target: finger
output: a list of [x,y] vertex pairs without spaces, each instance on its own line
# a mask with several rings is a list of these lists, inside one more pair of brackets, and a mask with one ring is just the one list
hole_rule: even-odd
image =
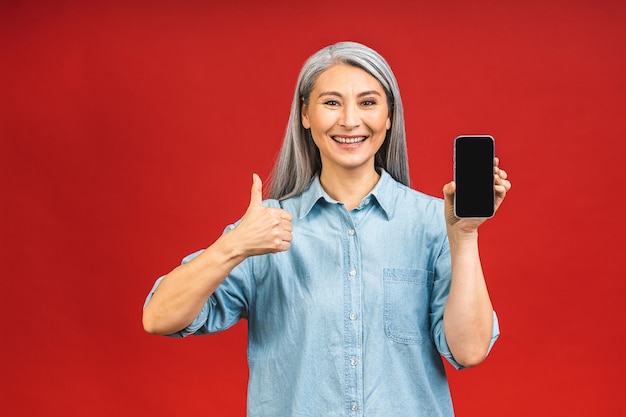
[[284,231],[291,233],[293,230],[293,226],[291,222],[286,220],[283,220],[280,224],[281,229]]
[[288,222],[292,222],[292,216],[290,212],[286,210],[278,208],[268,208],[268,212],[272,215],[274,219],[276,219],[280,221],[285,220]]
[[283,252],[289,250],[290,246],[291,246],[290,242],[284,241],[278,245],[276,249],[271,252],[274,253]]
[[291,232],[289,231],[284,231],[280,236],[281,240],[285,242],[291,242],[293,238],[293,236]]
[[262,201],[263,201],[262,190],[262,182],[259,176],[255,172],[253,175],[253,183],[251,188],[250,207],[257,206],[263,206]]
[[509,191],[511,187],[511,183],[508,180],[502,179],[498,177],[495,184],[494,188],[496,192],[500,194],[504,194]]
[[452,198],[456,189],[456,185],[454,181],[451,181],[451,182],[444,185],[443,190],[444,196],[447,198]]
[[501,186],[507,191],[510,189],[511,185],[510,181],[507,180],[508,176],[506,172],[501,170],[497,175],[494,175],[494,184],[497,186]]
[[274,245],[274,249],[270,252],[275,253],[285,251],[290,248],[293,237],[292,233],[284,231],[276,235],[276,239]]
[[280,209],[280,218],[284,220],[286,220],[290,222],[292,220],[292,216],[290,212],[286,210],[282,209]]

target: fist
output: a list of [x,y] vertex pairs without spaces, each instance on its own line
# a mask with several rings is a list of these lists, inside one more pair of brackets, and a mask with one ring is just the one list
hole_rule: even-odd
[[250,203],[245,214],[240,223],[233,231],[237,233],[239,242],[243,247],[244,252],[248,256],[260,255],[270,253],[275,253],[288,250],[292,239],[292,232],[293,228],[291,223],[292,217],[288,211],[278,208],[268,208],[263,206],[262,186],[262,182],[260,178],[257,174],[253,174],[253,183],[251,188]]

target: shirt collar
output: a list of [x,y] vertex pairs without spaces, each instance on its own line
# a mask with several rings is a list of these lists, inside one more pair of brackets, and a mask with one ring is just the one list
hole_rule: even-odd
[[[379,180],[373,189],[364,199],[373,198],[376,200],[388,219],[392,218],[395,205],[395,195],[394,190],[398,184],[385,170],[380,169],[381,175]],[[305,218],[315,205],[322,199],[329,203],[335,204],[338,202],[331,198],[325,191],[321,185],[318,174],[312,180],[309,186],[301,195],[301,202],[299,216],[300,219]]]

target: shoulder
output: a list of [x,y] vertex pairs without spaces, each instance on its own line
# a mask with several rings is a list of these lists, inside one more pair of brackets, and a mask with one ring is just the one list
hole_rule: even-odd
[[417,202],[428,204],[443,204],[443,198],[433,196],[409,187],[396,181],[396,187],[398,193],[403,195],[406,199],[412,199]]
[[394,217],[401,222],[416,222],[425,225],[436,230],[445,230],[444,199],[436,197],[411,188],[396,181],[393,194],[395,194]]
[[291,212],[298,206],[297,201],[299,196],[294,196],[296,197],[292,197],[282,200],[272,199],[268,199],[263,201],[263,205],[268,208],[278,208],[286,210]]
[[443,214],[444,201],[442,198],[433,196],[409,187],[399,182],[392,180],[388,186],[388,188],[391,192],[390,197],[395,200],[396,207],[401,209],[404,208],[416,209],[428,211],[439,211]]
[[278,200],[276,199],[271,199],[265,200],[263,204],[267,207],[280,208],[290,212],[294,218],[301,218],[305,216],[322,196],[321,186],[317,182],[313,181],[308,188],[301,193],[287,198]]
[[395,205],[408,205],[412,207],[418,205],[421,207],[438,207],[443,205],[443,200],[416,190],[396,180],[386,171],[382,170],[381,177],[379,182],[373,191],[373,193],[383,206],[393,207]]

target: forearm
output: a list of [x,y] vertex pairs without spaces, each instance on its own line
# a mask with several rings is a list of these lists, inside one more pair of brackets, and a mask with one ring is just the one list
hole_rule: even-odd
[[196,318],[211,295],[232,270],[236,266],[246,258],[234,243],[230,232],[221,237],[212,245],[191,261],[174,269],[164,277],[150,300],[144,309],[142,318],[144,329],[148,333],[164,335],[172,334],[186,327]]
[[452,278],[450,291],[444,312],[444,329],[449,348],[456,361],[465,366],[474,366],[480,363],[486,357],[491,339],[493,324],[493,310],[482,271],[478,248],[478,232],[467,233],[454,232],[449,234],[452,266]]

